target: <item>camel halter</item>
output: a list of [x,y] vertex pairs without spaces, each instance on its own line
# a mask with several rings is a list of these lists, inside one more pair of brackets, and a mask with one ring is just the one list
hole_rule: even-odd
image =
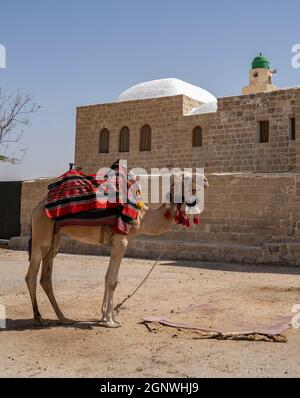
[[[179,202],[175,202],[174,199],[174,194],[172,191],[168,193],[169,197],[170,203],[174,204],[173,205],[177,203],[176,213],[175,218],[175,224],[185,226],[183,227],[190,228],[191,226],[191,221],[196,225],[200,224],[200,218],[199,214],[194,214],[193,217],[187,215],[185,211],[182,210],[182,204],[183,204],[189,208],[196,207],[198,202],[197,198],[192,201],[194,202],[188,202],[185,197],[184,193],[181,194],[181,201]],[[164,214],[165,219],[169,219],[171,216],[171,214],[169,205],[167,205],[167,209]]]

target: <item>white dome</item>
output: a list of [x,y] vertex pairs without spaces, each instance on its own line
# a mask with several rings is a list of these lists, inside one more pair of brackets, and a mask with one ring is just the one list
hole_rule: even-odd
[[160,97],[180,95],[182,94],[192,98],[202,103],[212,102],[216,102],[218,100],[212,94],[205,90],[201,88],[178,79],[174,78],[165,78],[167,79],[162,79],[145,82],[134,86],[126,90],[119,95],[117,101],[125,101],[147,99]]
[[187,114],[189,115],[197,115],[202,114],[213,113],[217,112],[218,107],[216,101],[212,101],[201,105],[200,106],[193,109],[192,110],[192,111]]

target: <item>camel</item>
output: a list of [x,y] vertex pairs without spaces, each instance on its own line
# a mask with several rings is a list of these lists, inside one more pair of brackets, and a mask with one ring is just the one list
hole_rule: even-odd
[[[58,246],[61,234],[65,234],[69,237],[84,243],[99,245],[102,226],[71,226],[63,227],[56,231],[54,221],[47,216],[45,212],[45,201],[43,201],[32,211],[32,219],[31,226],[32,232],[29,250],[30,255],[28,272],[25,279],[27,284],[31,299],[34,318],[37,323],[42,326],[47,325],[39,311],[36,294],[37,282],[37,278],[41,262],[42,262],[42,267],[40,283],[46,294],[61,324],[71,324],[76,321],[66,318],[60,309],[54,294],[52,282],[53,260],[58,251]],[[105,278],[105,287],[102,305],[102,318],[99,322],[100,325],[111,328],[119,327],[120,323],[115,320],[113,302],[114,293],[118,283],[118,275],[120,266],[128,245],[134,236],[139,235],[161,235],[169,231],[174,223],[177,207],[176,203],[163,204],[156,208],[149,208],[145,213],[143,217],[139,217],[136,223],[131,226],[130,231],[128,235],[116,234],[112,235],[111,254],[109,263]],[[209,184],[205,176],[203,176],[204,188],[208,188]],[[168,219],[164,216],[167,209],[169,213]],[[182,202],[187,203],[187,201],[184,197]]]

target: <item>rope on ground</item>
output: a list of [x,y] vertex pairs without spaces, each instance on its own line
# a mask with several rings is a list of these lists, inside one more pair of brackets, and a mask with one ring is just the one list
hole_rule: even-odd
[[165,246],[161,249],[161,251],[157,259],[145,277],[140,283],[134,291],[126,297],[118,304],[116,305],[114,309],[116,312],[116,316],[118,315],[123,304],[128,300],[135,295],[137,291],[138,291],[148,278],[159,262],[161,258],[166,252],[167,251],[169,242],[171,241],[174,236],[175,232],[174,230],[170,235]]

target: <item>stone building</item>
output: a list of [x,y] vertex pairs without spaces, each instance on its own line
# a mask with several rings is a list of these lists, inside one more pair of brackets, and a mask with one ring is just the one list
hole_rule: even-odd
[[[130,167],[143,167],[147,169],[154,167],[203,167],[211,187],[205,192],[205,208],[200,226],[185,232],[177,231],[174,240],[170,242],[167,257],[175,259],[195,259],[213,261],[229,261],[251,263],[276,263],[300,265],[300,88],[279,89],[273,85],[272,79],[274,74],[267,59],[261,55],[254,59],[249,75],[249,85],[243,88],[243,95],[215,99],[213,95],[202,89],[175,79],[166,79],[144,83],[133,87],[121,94],[116,102],[77,107],[75,163],[82,167],[84,171],[93,173],[101,167],[107,167],[118,158],[127,159]],[[30,210],[45,191],[48,180],[25,182],[22,189],[22,236],[28,235]],[[157,238],[139,237],[139,244],[132,244],[128,254],[149,257],[155,256],[166,242],[167,236]],[[65,241],[65,248],[95,253],[100,253],[108,249],[92,248]],[[20,239],[13,239],[11,243],[17,245]]]

